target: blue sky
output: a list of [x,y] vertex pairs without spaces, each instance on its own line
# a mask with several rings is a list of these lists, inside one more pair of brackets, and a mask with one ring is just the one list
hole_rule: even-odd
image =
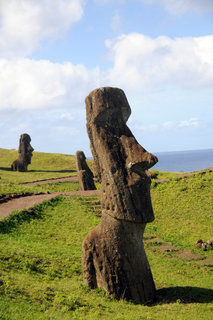
[[35,151],[74,154],[78,150],[83,150],[87,157],[91,155],[86,129],[85,108],[84,100],[91,90],[101,86],[115,86],[124,90],[132,110],[128,125],[141,145],[151,152],[206,149],[212,148],[213,126],[213,0],[43,0],[0,0],[0,147],[17,149],[20,134],[25,132],[30,134]]

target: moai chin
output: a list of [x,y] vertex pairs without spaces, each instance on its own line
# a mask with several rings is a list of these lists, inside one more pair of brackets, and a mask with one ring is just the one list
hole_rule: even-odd
[[145,171],[152,167],[158,160],[155,156],[146,151],[137,141],[126,124],[131,112],[129,104],[123,91],[117,88],[104,87],[92,91],[86,98],[87,129],[94,161],[94,175],[101,183],[101,194],[102,216],[101,221],[98,226],[89,233],[84,240],[82,247],[82,258],[84,283],[91,288],[100,287],[117,299],[126,299],[143,303],[155,299],[155,287],[150,267],[144,249],[142,239],[146,223],[154,221],[154,217],[150,195],[150,179]]
[[87,164],[85,155],[83,151],[77,151],[76,154],[76,166],[78,174],[79,180],[79,182],[81,190],[96,190],[95,184],[93,178],[93,174]]
[[24,133],[25,134],[21,134],[19,142],[19,148],[18,150],[19,154],[18,159],[13,162],[11,166],[11,170],[16,171],[24,172],[27,171],[27,168],[30,163],[31,163],[32,153],[34,150],[30,144],[31,140],[30,136],[28,134]]

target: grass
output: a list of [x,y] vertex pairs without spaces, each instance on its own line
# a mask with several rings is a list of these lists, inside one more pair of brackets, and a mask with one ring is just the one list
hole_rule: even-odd
[[173,245],[187,248],[194,249],[194,245],[198,239],[203,239],[203,241],[207,241],[213,237],[213,229],[212,225],[213,219],[213,199],[212,195],[213,185],[213,180],[212,173],[206,173],[205,175],[201,174],[193,175],[183,179],[174,179],[162,184],[153,185],[152,190],[152,198],[153,206],[156,218],[154,222],[147,227],[147,232],[158,234],[166,241],[172,242]]
[[169,180],[177,178],[183,175],[183,173],[181,172],[170,172],[155,170],[150,170],[151,174],[152,173],[154,180],[168,179]]
[[51,153],[47,153],[33,152],[31,163],[28,167],[28,172],[13,172],[10,170],[11,164],[18,156],[18,152],[15,150],[0,149],[0,171],[1,183],[9,184],[7,183],[15,184],[34,181],[39,180],[70,176],[76,175],[75,160],[75,156],[69,155],[63,155]]
[[7,194],[16,193],[14,194],[25,192],[35,193],[44,192],[51,192],[49,193],[56,192],[61,192],[76,191],[80,190],[79,184],[76,182],[54,182],[56,183],[38,184],[34,186],[26,186],[14,184],[11,183],[7,184],[6,183],[2,184],[0,182],[0,194]]
[[[1,253],[0,258],[0,290],[1,294],[0,303],[1,314],[6,314],[12,317],[7,319],[193,319],[197,319],[196,314],[200,315],[200,319],[211,319],[211,295],[210,271],[203,269],[196,269],[185,263],[148,251],[148,256],[158,291],[158,299],[155,305],[145,306],[125,301],[117,301],[106,295],[102,289],[91,290],[83,285],[81,271],[81,244],[86,234],[99,222],[99,218],[93,215],[86,205],[85,200],[79,197],[73,196],[66,200],[61,198],[35,207],[34,211],[17,214],[20,218],[13,225],[14,217],[4,219],[5,223],[0,228]],[[190,317],[186,318],[186,312]]]
[[[49,153],[33,152],[32,163],[28,167],[28,172],[14,172],[10,170],[11,163],[17,158],[18,154],[17,150],[0,149],[0,194],[20,193],[25,192],[29,192],[33,193],[40,192],[63,192],[70,191],[79,190],[79,186],[78,183],[68,182],[57,182],[49,184],[42,184],[35,186],[25,186],[20,183],[31,182],[40,180],[64,177],[73,176],[77,174],[75,166],[75,156],[69,155]],[[91,165],[91,160],[88,160],[88,164]]]
[[[161,243],[175,245],[180,249],[195,250],[198,254],[198,249],[194,249],[194,244],[198,238],[206,240],[212,236],[212,210],[211,193],[213,181],[211,172],[204,175],[198,175],[180,179],[176,175],[172,175],[167,183],[153,183],[151,189],[152,199],[156,220],[152,223],[147,225],[145,239],[154,239],[154,246],[145,241],[146,250],[157,289],[157,301],[151,305],[136,304],[129,301],[118,301],[107,295],[102,289],[90,290],[83,284],[81,262],[81,245],[86,234],[97,225],[101,219],[94,214],[93,205],[99,204],[99,199],[93,196],[81,197],[77,196],[59,197],[39,204],[32,209],[16,212],[0,221],[0,320],[7,320],[85,319],[145,320],[164,320],[212,319],[213,305],[213,295],[212,266],[197,265],[194,261],[184,260],[172,252],[158,250]],[[28,172],[18,179],[22,182],[29,179],[36,180],[33,176],[34,172]],[[10,177],[11,189],[16,190],[19,186],[15,175]],[[56,170],[55,164],[51,164],[46,173],[42,171],[44,179],[52,171]],[[38,186],[46,189],[66,187],[55,184]],[[212,258],[212,251],[203,252],[200,248],[199,253],[204,257]],[[42,157],[46,158],[46,154],[39,153],[37,163],[42,163]],[[62,160],[59,175],[66,165]],[[0,175],[4,174],[7,170],[0,170]],[[165,178],[166,172],[159,176]],[[5,150],[5,159],[9,156]],[[39,171],[39,165],[34,169]],[[2,162],[2,167],[7,166]],[[71,165],[70,170],[75,170]],[[6,177],[3,183],[7,182]]]

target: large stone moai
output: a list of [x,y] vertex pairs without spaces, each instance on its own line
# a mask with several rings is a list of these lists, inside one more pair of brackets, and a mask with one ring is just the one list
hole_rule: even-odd
[[155,287],[150,267],[144,249],[142,239],[146,223],[154,221],[154,217],[150,195],[150,179],[145,171],[152,167],[158,160],[155,156],[146,151],[137,141],[126,124],[131,112],[129,104],[123,91],[117,88],[105,87],[92,91],[86,98],[87,129],[94,161],[94,175],[101,183],[101,194],[102,216],[101,221],[98,226],[89,233],[84,240],[82,247],[82,258],[84,283],[91,288],[101,287],[108,293],[118,299],[122,298],[142,303],[155,299]]
[[30,163],[31,163],[32,153],[34,150],[30,144],[31,140],[30,136],[28,134],[24,133],[25,134],[21,134],[19,142],[19,148],[18,150],[19,154],[18,159],[13,162],[11,166],[11,170],[16,171],[24,172],[27,171],[27,168]]
[[85,155],[83,151],[77,151],[76,154],[76,166],[78,174],[79,180],[79,182],[81,190],[96,190],[95,184],[93,179],[94,177],[92,172],[88,166],[87,164]]

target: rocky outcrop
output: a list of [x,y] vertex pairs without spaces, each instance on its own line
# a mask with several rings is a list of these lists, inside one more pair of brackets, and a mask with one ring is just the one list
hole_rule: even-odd
[[155,287],[150,268],[144,249],[142,239],[146,223],[154,221],[154,216],[150,194],[150,178],[145,171],[150,168],[158,161],[156,157],[147,151],[139,144],[126,124],[131,112],[129,104],[123,91],[117,88],[105,87],[91,92],[86,99],[87,130],[90,141],[90,145],[94,161],[94,177],[101,182],[101,195],[102,217],[98,226],[87,235],[83,243],[82,250],[83,276],[85,284],[92,288],[101,287],[118,299],[123,298],[143,303],[155,299]]

